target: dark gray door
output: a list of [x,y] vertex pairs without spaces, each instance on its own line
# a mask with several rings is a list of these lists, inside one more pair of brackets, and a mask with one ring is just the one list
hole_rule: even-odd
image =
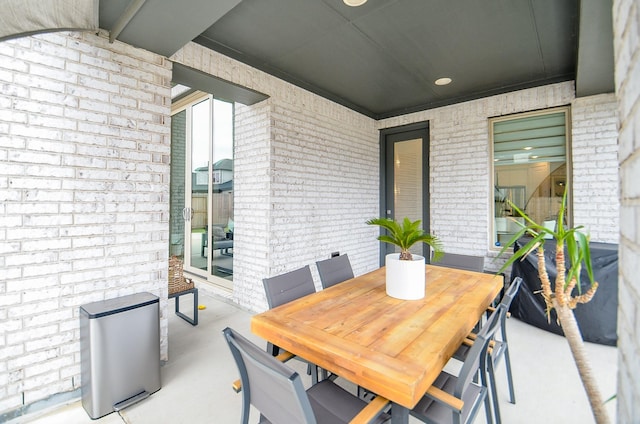
[[[418,124],[388,129],[381,131],[381,154],[382,172],[381,215],[400,221],[407,217],[413,221],[421,219],[423,231],[429,232],[429,134],[428,123],[424,122]],[[421,243],[414,245],[412,252],[426,257],[428,262],[429,252],[427,246]],[[384,255],[396,252],[395,246],[385,243],[381,243],[381,264],[384,264]]]

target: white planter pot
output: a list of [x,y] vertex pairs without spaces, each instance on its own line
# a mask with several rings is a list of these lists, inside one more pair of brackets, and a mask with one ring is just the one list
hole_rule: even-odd
[[399,260],[399,253],[386,255],[385,259],[386,271],[386,294],[392,297],[405,300],[413,300],[422,299],[425,295],[425,260],[424,256],[414,255],[412,261]]

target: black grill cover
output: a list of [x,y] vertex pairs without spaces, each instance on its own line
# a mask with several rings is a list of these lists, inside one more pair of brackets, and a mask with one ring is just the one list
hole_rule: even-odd
[[[575,316],[585,341],[607,345],[615,346],[617,342],[618,278],[618,244],[590,243],[590,248],[595,281],[599,283],[598,289],[592,300],[585,304],[579,304],[574,311]],[[549,323],[545,311],[545,303],[540,293],[541,287],[538,271],[537,256],[533,251],[526,259],[517,261],[512,266],[511,278],[521,277],[523,282],[519,292],[512,304],[510,309],[512,316],[537,327],[558,334],[563,335],[561,328],[557,323],[557,316],[554,309],[551,313],[551,318]],[[546,266],[553,290],[557,273],[555,257],[555,243],[552,239],[544,244]],[[584,293],[589,287],[589,280],[586,271],[582,268],[581,277],[581,286]],[[514,243],[514,252],[523,246],[531,239],[523,238]]]

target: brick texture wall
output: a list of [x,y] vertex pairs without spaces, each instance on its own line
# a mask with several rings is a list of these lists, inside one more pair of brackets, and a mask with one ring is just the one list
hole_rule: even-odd
[[617,242],[619,229],[616,217],[618,206],[617,164],[615,158],[617,154],[616,135],[616,107],[613,95],[604,95],[576,99],[572,81],[529,89],[379,121],[378,128],[385,128],[428,120],[431,126],[430,178],[431,196],[431,230],[442,238],[447,251],[486,256],[485,268],[495,270],[499,269],[504,260],[492,261],[497,252],[489,249],[490,203],[490,154],[488,118],[564,105],[572,105],[572,153],[574,180],[577,189],[574,193],[576,222],[590,230],[593,241]]
[[618,244],[619,238],[619,195],[617,106],[614,93],[575,99],[572,103],[571,114],[572,131],[573,195],[573,216],[575,225],[583,225],[589,232],[593,241]]
[[53,395],[76,390],[80,385],[79,306],[91,302],[147,290],[162,297],[161,318],[162,358],[167,356],[167,322],[166,318],[168,233],[169,129],[171,63],[162,57],[118,42],[109,44],[106,34],[54,33],[0,42],[0,270],[0,418]]
[[[252,106],[236,105],[235,116],[234,189],[235,215],[234,246],[234,301],[249,309],[259,311],[267,308],[261,280],[329,257],[331,252],[338,251],[349,254],[355,274],[360,274],[379,267],[377,230],[364,224],[367,219],[378,215],[379,203],[378,154],[379,143],[374,121],[348,109],[191,42],[173,56],[172,60],[269,95],[269,99]],[[316,286],[321,287],[316,268],[312,265]]]
[[[169,240],[169,123],[171,65],[166,59],[119,43],[109,44],[103,35],[58,33],[0,43],[0,241],[0,266],[5,272],[0,278],[0,319],[4,333],[0,335],[0,413],[79,387],[78,306],[87,302],[144,290],[161,296],[162,353],[166,359],[166,275]],[[364,224],[365,220],[379,214],[379,129],[429,120],[431,137],[431,229],[443,238],[447,251],[492,255],[488,248],[489,232],[490,166],[488,135],[488,117],[569,104],[582,113],[579,128],[599,134],[609,131],[614,106],[610,97],[574,100],[573,83],[554,84],[394,118],[378,122],[197,45],[189,44],[170,59],[269,95],[269,99],[251,106],[235,105],[235,166],[234,301],[255,312],[267,308],[260,279],[324,259],[333,251],[349,253],[356,275],[378,267],[378,229]],[[574,141],[574,161],[587,170],[585,156],[597,135]],[[617,231],[602,215],[586,213],[586,217],[604,225],[597,236],[609,241]],[[612,169],[608,152],[596,166]],[[616,181],[604,184],[598,190],[617,190]],[[613,148],[611,133],[598,147]],[[487,260],[488,267],[500,265]]]
[[[266,105],[256,107],[262,123],[260,132],[250,130],[248,139],[238,133],[236,142],[248,147],[256,140],[261,149],[243,175],[254,179],[253,188],[264,187],[269,192],[260,196],[259,209],[249,206],[247,220],[259,222],[257,235],[263,244],[258,250],[254,243],[244,244],[239,235],[236,253],[241,256],[245,247],[248,259],[255,258],[249,273],[239,256],[234,265],[234,298],[251,309],[260,310],[265,307],[260,280],[266,275],[274,275],[314,261],[334,250],[356,253],[358,266],[366,253],[365,265],[357,270],[361,273],[377,266],[377,245],[370,243],[377,233],[362,227],[362,216],[378,215],[378,135],[370,129],[371,121],[352,112],[192,43],[171,59],[271,95]],[[429,120],[431,137],[430,160],[431,230],[443,239],[447,251],[487,255],[486,268],[498,270],[503,260],[491,261],[497,252],[489,248],[490,157],[488,118],[564,105],[572,105],[572,155],[576,180],[584,183],[576,197],[576,221],[590,229],[594,241],[617,242],[619,229],[615,216],[618,208],[616,172],[616,112],[613,94],[576,99],[573,81],[510,93],[374,122],[375,130]],[[257,119],[248,107],[243,113],[237,110],[236,125],[247,119]],[[249,199],[258,193],[248,193],[241,188],[236,190],[236,202]],[[236,146],[236,173],[243,170],[243,158]],[[353,198],[363,202],[363,208],[354,210],[347,205]],[[354,235],[347,244],[337,234],[350,230]],[[229,75],[228,68],[240,71]],[[599,154],[594,163],[593,153]]]
[[625,424],[637,423],[640,416],[640,385],[637,380],[640,373],[640,280],[640,181],[640,7],[637,1],[625,0],[613,0],[615,73],[616,92],[618,101],[619,131],[620,194],[621,198],[620,217],[620,276],[619,281],[618,342],[619,362],[617,400],[617,422]]

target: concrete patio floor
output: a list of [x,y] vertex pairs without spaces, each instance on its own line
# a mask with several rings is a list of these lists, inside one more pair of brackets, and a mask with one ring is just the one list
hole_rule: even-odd
[[[240,419],[241,397],[231,389],[231,382],[238,378],[237,369],[221,334],[223,328],[230,326],[261,345],[266,343],[250,333],[250,319],[252,314],[237,307],[201,286],[199,302],[207,308],[200,311],[198,327],[193,327],[173,314],[173,299],[169,306],[169,361],[161,367],[162,388],[148,398],[121,411],[93,421],[84,410],[79,400],[44,411],[14,419],[9,423],[63,424],[78,423],[114,424],[127,423],[135,424],[160,423],[188,424],[211,423],[237,423]],[[563,337],[538,329],[515,319],[509,319],[508,328],[517,403],[509,404],[504,365],[499,366],[498,385],[502,418],[505,424],[545,423],[550,424],[582,424],[594,422],[589,405],[566,341]],[[586,346],[596,380],[605,399],[616,393],[617,362],[617,348],[588,343]],[[616,399],[606,403],[611,419],[615,423]],[[482,411],[475,422],[479,424],[486,422]],[[305,367],[294,364],[296,369],[303,373]],[[254,410],[252,422],[258,421]],[[305,383],[310,379],[304,374]]]

